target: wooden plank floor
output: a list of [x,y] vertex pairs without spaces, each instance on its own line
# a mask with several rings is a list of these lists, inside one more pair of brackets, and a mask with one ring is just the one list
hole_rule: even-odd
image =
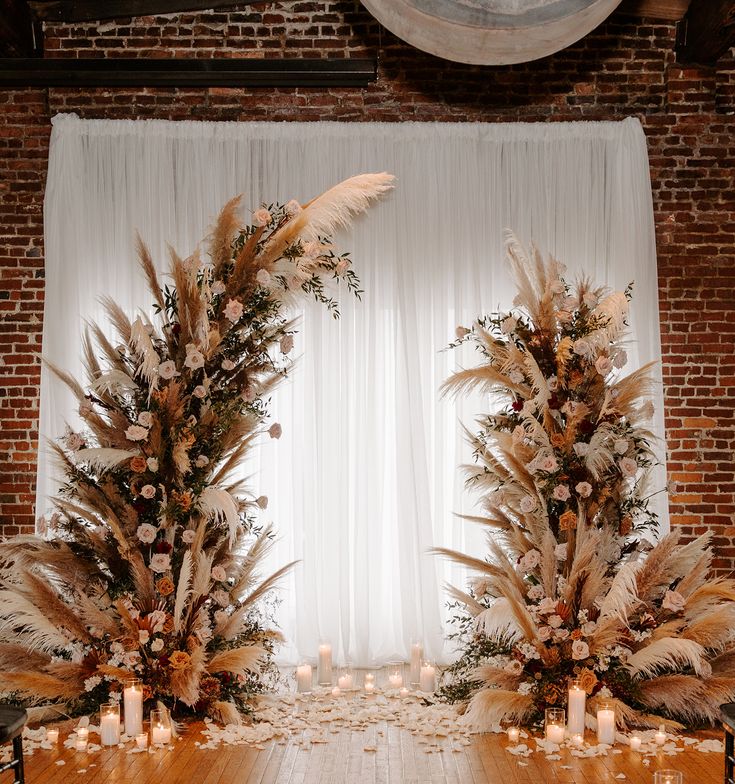
[[[322,744],[311,744],[302,737],[292,737],[287,741],[270,741],[259,748],[223,745],[216,749],[199,749],[195,741],[205,742],[201,724],[190,724],[172,750],[165,749],[145,754],[127,754],[123,749],[105,749],[89,754],[63,748],[62,742],[52,750],[37,749],[26,760],[27,784],[65,784],[72,781],[88,784],[174,784],[191,782],[197,784],[422,784],[580,784],[614,783],[625,780],[631,784],[651,784],[655,769],[670,767],[683,771],[685,784],[719,784],[722,780],[723,760],[720,754],[706,754],[688,750],[674,757],[660,755],[645,766],[640,755],[622,747],[622,754],[586,759],[575,758],[562,750],[562,760],[551,762],[537,752],[521,760],[505,751],[507,740],[499,735],[475,736],[471,744],[454,751],[449,741],[441,752],[427,753],[410,732],[382,722],[362,730],[341,729]],[[60,724],[62,741],[72,728],[72,723]],[[718,733],[708,732],[700,737],[719,737]],[[365,751],[366,746],[377,750]]]

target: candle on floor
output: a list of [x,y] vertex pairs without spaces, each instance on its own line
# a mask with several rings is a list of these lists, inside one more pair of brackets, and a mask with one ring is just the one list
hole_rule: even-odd
[[636,751],[640,751],[642,743],[642,739],[637,735],[633,735],[629,737],[629,745],[631,750]]
[[545,740],[560,744],[564,741],[565,733],[565,710],[552,708],[545,711]]
[[572,735],[584,733],[585,725],[586,697],[586,692],[580,685],[578,680],[573,680],[569,686],[568,695],[568,732]]
[[337,697],[341,695],[341,690],[339,686],[336,686],[332,689],[331,693],[333,697]]
[[672,769],[665,769],[654,772],[654,784],[683,784],[683,773],[680,771]]
[[87,738],[77,738],[75,742],[75,747],[77,751],[82,751],[86,750],[88,741],[87,742]]
[[365,682],[364,687],[365,693],[368,694],[374,694],[375,692],[375,686],[374,682],[370,681],[371,682]]
[[120,738],[120,711],[118,703],[105,703],[100,706],[100,729],[101,745],[106,746],[110,746],[119,744]]
[[615,745],[615,729],[616,725],[614,708],[608,703],[600,703],[597,712],[597,735],[598,743],[610,745]]
[[77,739],[82,739],[88,741],[89,731],[88,727],[84,727],[78,726],[75,731],[76,733]]
[[667,738],[667,734],[665,730],[665,725],[660,725],[658,731],[654,734],[654,739],[657,745],[665,745]]
[[513,726],[515,727],[508,727],[507,732],[508,740],[513,743],[517,743],[520,738],[520,728]]
[[374,674],[371,672],[366,672],[364,678],[364,682],[365,684],[369,683],[373,683],[374,685],[375,678]]
[[135,677],[124,681],[123,697],[124,713],[125,733],[130,736],[136,736],[142,732],[143,714],[143,690],[141,681]]
[[432,662],[426,661],[422,663],[420,671],[420,689],[424,692],[434,692],[436,688],[436,669]]
[[352,673],[349,669],[344,669],[338,679],[338,684],[339,688],[345,691],[352,690],[354,681]]
[[401,664],[397,663],[389,666],[388,682],[390,689],[400,689],[403,685],[403,676],[402,671],[403,669]]
[[415,642],[411,644],[410,667],[410,683],[417,684],[420,682],[420,675],[421,663],[423,656],[423,645],[419,642]]
[[572,741],[576,747],[580,747],[584,745],[584,737],[582,733],[576,733],[572,735]]
[[136,743],[137,749],[146,749],[148,744],[148,737],[147,733],[141,733],[135,736]]
[[331,685],[332,679],[332,649],[330,643],[323,643],[319,645],[318,654],[317,677],[319,685]]
[[312,690],[312,685],[313,673],[311,664],[303,663],[298,666],[296,670],[297,692],[304,693],[310,693]]
[[168,711],[164,710],[152,710],[150,714],[150,723],[151,741],[152,745],[164,745],[170,742],[171,738],[171,729]]
[[46,733],[46,740],[50,743],[58,743],[59,735],[59,729],[49,729]]
[[405,687],[404,687],[400,689],[399,693],[401,697],[407,697],[410,693],[409,689]]

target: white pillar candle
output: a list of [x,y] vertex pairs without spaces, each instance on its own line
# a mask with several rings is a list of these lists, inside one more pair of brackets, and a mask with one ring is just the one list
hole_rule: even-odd
[[141,682],[137,679],[126,680],[123,692],[124,712],[125,731],[128,736],[134,737],[142,732],[143,714],[143,691]]
[[665,729],[665,725],[660,725],[658,731],[654,734],[654,739],[657,745],[664,745],[667,739],[667,735]]
[[59,729],[49,729],[46,733],[46,740],[50,743],[58,743],[59,735]]
[[390,688],[395,689],[400,689],[403,685],[403,676],[399,673],[390,674],[388,679]]
[[418,684],[420,680],[421,661],[423,657],[423,647],[421,643],[416,642],[411,645],[410,668],[410,683],[414,684]]
[[517,727],[508,727],[507,732],[508,740],[513,743],[517,743],[520,738],[520,729]]
[[611,746],[615,744],[615,713],[614,709],[608,707],[604,707],[597,710],[597,735],[598,743],[603,743]]
[[298,666],[296,670],[297,691],[301,693],[310,693],[312,690],[312,682],[313,676],[312,665],[305,663]]
[[148,735],[145,733],[141,733],[135,736],[136,743],[137,749],[146,749],[148,744]]
[[583,734],[585,727],[586,693],[575,680],[570,686],[568,693],[568,722],[567,727],[570,735]]
[[341,690],[351,690],[353,687],[353,677],[350,672],[346,672],[339,676],[338,681],[338,685]]
[[421,665],[420,674],[420,689],[424,692],[434,692],[436,687],[436,672],[435,668],[431,662],[425,662]]
[[546,729],[546,740],[559,744],[563,743],[565,736],[565,727],[560,724],[547,724]]
[[642,742],[641,738],[637,735],[632,735],[629,739],[629,745],[631,750],[635,751],[639,751],[641,747]]
[[108,714],[101,716],[101,727],[100,731],[101,741],[101,745],[105,746],[118,745],[120,738],[120,715]]
[[318,655],[317,677],[319,685],[331,685],[332,679],[332,650],[331,645],[327,643],[319,644]]

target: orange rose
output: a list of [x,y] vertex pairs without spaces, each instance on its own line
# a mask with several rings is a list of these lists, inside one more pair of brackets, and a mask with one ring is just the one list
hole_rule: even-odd
[[553,446],[558,448],[563,447],[565,443],[565,439],[563,435],[559,433],[555,433],[552,437],[551,441]]
[[175,589],[175,586],[171,579],[167,577],[161,577],[156,583],[156,590],[163,596],[167,596],[173,593]]
[[577,526],[578,519],[576,514],[572,510],[568,510],[562,514],[559,519],[559,526],[560,530],[568,530],[575,529]]
[[137,456],[132,458],[130,462],[130,466],[131,470],[137,473],[142,473],[146,471],[147,467],[146,459],[141,456]]
[[172,615],[167,614],[163,626],[163,630],[165,634],[170,634],[174,627],[174,623]]
[[584,689],[587,694],[591,694],[598,682],[598,679],[594,672],[588,668],[583,668],[578,675],[578,680],[580,688]]
[[185,669],[189,665],[190,659],[189,654],[184,651],[177,650],[173,652],[169,658],[169,662],[171,667],[176,670]]
[[570,636],[572,640],[577,640],[582,639],[583,635],[580,629],[575,629],[571,632]]

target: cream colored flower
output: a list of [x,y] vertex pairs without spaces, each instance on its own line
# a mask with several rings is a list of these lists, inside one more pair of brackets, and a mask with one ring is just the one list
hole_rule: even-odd
[[253,212],[252,217],[252,221],[254,226],[261,227],[266,226],[270,222],[272,218],[271,213],[265,208],[261,208]]
[[147,484],[141,488],[140,495],[147,499],[151,499],[155,497],[156,493],[156,489],[153,485]]
[[219,582],[227,580],[227,574],[225,569],[221,566],[217,565],[212,568],[211,573],[212,579]]
[[161,651],[164,645],[163,640],[159,637],[155,637],[151,643],[150,647],[152,652],[157,652]]
[[590,483],[583,481],[578,483],[575,487],[575,489],[578,495],[583,498],[588,498],[591,494],[593,489]]
[[555,486],[552,495],[554,499],[562,502],[566,501],[570,498],[571,494],[569,488],[566,484],[560,484]]
[[146,459],[146,465],[148,469],[152,472],[158,472],[159,463],[158,458],[151,457]]
[[200,350],[193,344],[187,344],[186,349],[186,358],[184,362],[185,366],[193,370],[203,367],[204,363],[204,357]]
[[219,280],[215,280],[212,284],[210,289],[213,295],[217,296],[222,294],[226,291],[226,287],[223,281]]
[[152,556],[148,567],[155,573],[164,573],[170,569],[170,558],[169,554],[157,553]]
[[256,499],[256,505],[262,510],[267,509],[269,501],[268,496],[262,495]]
[[572,658],[575,660],[581,660],[587,658],[589,655],[589,646],[585,641],[581,640],[574,640],[572,643]]
[[662,601],[662,607],[673,612],[679,612],[683,610],[686,604],[686,599],[683,595],[676,591],[667,590]]
[[298,215],[302,211],[302,207],[300,203],[294,199],[290,199],[286,204],[284,208],[286,214],[291,217]]
[[205,455],[199,455],[196,459],[195,463],[196,467],[202,468],[209,464],[209,458]]
[[256,280],[261,286],[266,287],[270,285],[272,281],[270,273],[265,269],[259,269],[256,275]]
[[131,425],[126,429],[125,434],[127,439],[133,441],[139,441],[146,440],[149,433],[148,429],[139,425]]
[[621,455],[625,455],[629,448],[629,444],[628,440],[624,439],[619,439],[614,442],[614,450],[617,454]]
[[221,364],[222,369],[228,372],[235,368],[235,363],[230,359],[224,359]]
[[278,423],[274,423],[267,431],[271,438],[275,439],[279,439],[282,434],[282,426]]
[[294,339],[292,335],[288,334],[282,337],[280,341],[280,349],[283,354],[287,354],[293,349],[294,345]]
[[153,414],[149,411],[141,411],[138,416],[138,423],[144,427],[148,428],[152,427],[154,422],[154,418]]
[[624,476],[630,478],[635,477],[638,469],[638,465],[634,459],[626,457],[624,457],[619,460],[618,464],[623,475]]
[[592,347],[588,340],[581,338],[575,341],[573,345],[573,351],[578,355],[584,357],[589,357],[592,352]]
[[192,394],[199,399],[203,399],[207,393],[206,387],[202,385],[197,385],[194,389]]
[[224,314],[227,319],[234,324],[241,318],[244,309],[242,303],[235,299],[229,299],[224,310]]
[[168,380],[176,376],[182,375],[177,370],[175,363],[171,360],[166,360],[158,366],[158,373],[163,380]]
[[613,364],[609,357],[602,355],[599,356],[595,362],[595,368],[600,375],[604,377],[608,375],[613,369]]
[[557,614],[551,614],[547,620],[548,625],[554,629],[557,629],[561,627],[563,623],[563,619]]
[[150,634],[148,630],[144,629],[139,629],[138,635],[139,645],[143,645],[147,644],[150,638]]
[[524,496],[520,503],[520,510],[524,513],[528,513],[536,509],[537,505],[537,500],[532,496],[528,495]]
[[186,544],[191,544],[194,540],[196,533],[193,529],[185,529],[182,534],[182,541]]
[[149,524],[145,523],[137,527],[136,534],[139,540],[144,543],[149,544],[156,540],[157,533],[157,529]]

